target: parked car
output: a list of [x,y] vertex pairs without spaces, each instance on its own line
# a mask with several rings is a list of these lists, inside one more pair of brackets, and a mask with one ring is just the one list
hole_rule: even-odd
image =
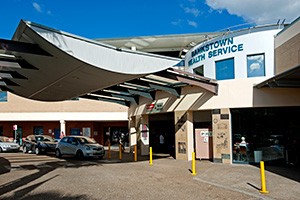
[[0,152],[10,152],[8,151],[18,152],[20,149],[20,145],[16,143],[14,143],[12,139],[9,138],[4,136],[0,136]]
[[76,158],[93,157],[98,157],[102,159],[105,154],[105,151],[103,146],[99,144],[92,138],[87,137],[83,136],[64,136],[58,143],[56,147],[56,152],[55,150],[56,157],[61,157],[64,155],[70,155],[78,157]]
[[33,152],[37,154],[37,155],[39,154],[51,152],[55,152],[55,148],[57,143],[51,136],[45,135],[28,135],[23,142],[23,152],[25,153],[29,153]]

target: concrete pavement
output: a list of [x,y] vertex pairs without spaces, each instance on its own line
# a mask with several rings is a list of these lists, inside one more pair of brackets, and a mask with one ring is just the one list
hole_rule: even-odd
[[[300,195],[299,170],[292,170],[284,175],[281,168],[275,173],[268,170],[268,165],[266,168],[267,189],[270,193],[266,195],[258,193],[261,186],[260,175],[260,171],[258,167],[249,165],[229,165],[212,163],[208,161],[196,161],[197,176],[192,176],[189,170],[191,169],[191,162],[175,160],[170,157],[157,156],[153,161],[153,166],[149,166],[148,156],[138,157],[139,162],[133,162],[133,155],[129,153],[123,154],[123,161],[118,160],[118,151],[112,151],[111,160],[105,158],[101,160],[96,159],[80,160],[69,158],[58,159],[52,156],[37,156],[33,154],[11,153],[0,154],[0,199],[169,199],[173,198],[180,199],[299,199]],[[292,178],[286,174],[293,174]],[[271,171],[276,171],[273,167]]]

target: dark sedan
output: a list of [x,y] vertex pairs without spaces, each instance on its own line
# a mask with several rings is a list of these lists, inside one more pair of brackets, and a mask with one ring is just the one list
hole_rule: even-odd
[[52,137],[45,135],[28,135],[23,142],[23,152],[26,153],[36,153],[37,155],[39,154],[51,152],[55,152],[55,148],[57,143]]

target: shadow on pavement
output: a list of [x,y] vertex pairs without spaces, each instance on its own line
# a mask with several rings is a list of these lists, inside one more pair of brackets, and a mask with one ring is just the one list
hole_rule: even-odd
[[6,159],[2,157],[0,157],[0,175],[6,173],[10,172],[11,168],[10,162]]
[[[38,170],[37,172],[23,177],[19,179],[12,181],[0,186],[0,196],[24,186],[37,179],[58,168],[76,168],[92,166],[100,166],[106,163],[107,164],[122,163],[135,162],[134,159],[133,154],[125,151],[122,155],[122,160],[119,159],[119,151],[111,151],[111,159],[106,159],[106,157],[103,159],[90,158],[88,159],[79,160],[73,157],[63,157],[62,159],[55,161],[45,161],[39,164],[20,164],[18,169],[27,170]],[[31,196],[27,196],[24,198],[20,198],[22,197],[34,188],[56,177],[52,177],[52,178],[34,185],[25,188],[21,190],[16,191],[14,197],[10,197],[9,199],[43,199],[46,197],[52,199],[89,199],[84,196],[68,197],[61,197],[59,193],[47,193],[39,194]],[[0,174],[7,173],[11,171],[11,163],[6,159],[0,156]],[[152,159],[159,159],[169,157],[169,155],[154,155]],[[149,156],[138,156],[138,161],[145,161],[149,160]],[[47,155],[50,157],[54,157],[54,155]],[[29,162],[33,160],[28,159]],[[20,163],[19,161],[15,163]]]
[[[300,182],[300,167],[294,166],[286,165],[280,164],[282,165],[277,164],[277,165],[273,163],[274,164],[271,164],[267,162],[265,162],[265,170],[273,173],[284,177],[295,181]],[[250,164],[256,167],[260,168],[260,165],[258,164]]]
[[266,170],[268,171],[276,174],[287,178],[295,181],[300,182],[300,168],[298,167],[289,167],[273,166],[266,166]]

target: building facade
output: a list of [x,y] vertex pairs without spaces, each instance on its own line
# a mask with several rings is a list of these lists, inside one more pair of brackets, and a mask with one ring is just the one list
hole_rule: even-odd
[[[131,38],[127,40],[104,40],[100,43],[28,22],[21,22],[13,38],[12,46],[22,45],[36,48],[39,53],[16,51],[3,44],[6,55],[1,55],[2,68],[1,75],[3,83],[0,90],[12,91],[2,95],[0,122],[0,134],[14,137],[13,125],[18,125],[17,133],[22,137],[31,134],[49,134],[57,137],[62,130],[68,134],[80,134],[95,138],[99,143],[104,144],[116,132],[129,131],[130,145],[138,145],[140,154],[148,155],[150,145],[156,153],[168,153],[177,159],[190,160],[194,150],[198,159],[207,159],[221,163],[256,163],[262,160],[272,163],[299,165],[299,147],[300,95],[299,71],[300,58],[299,51],[300,19],[287,26],[280,24],[249,28],[231,32],[191,35],[183,36],[190,39],[186,44],[178,43],[178,47],[166,48],[161,47],[160,39],[167,46],[170,38],[178,40],[178,36],[143,38],[145,46],[136,48],[135,44],[142,44]],[[167,57],[162,55],[176,55],[185,59]],[[24,66],[25,60],[32,67]],[[15,95],[16,93],[32,100]],[[169,51],[175,48],[177,53]],[[32,71],[35,67],[40,70]],[[151,48],[151,41],[155,44]],[[67,100],[75,97],[79,99]]]
[[[20,139],[32,134],[43,134],[50,135],[58,140],[62,131],[67,135],[83,135],[94,138],[98,143],[105,144],[108,139],[107,132],[121,132],[127,129],[128,125],[127,108],[128,107],[112,103],[83,99],[78,99],[56,102],[45,102],[26,99],[9,92],[2,92],[2,96],[4,97],[0,103],[0,108],[1,112],[0,117],[0,135],[9,136],[7,137],[15,138],[15,131],[12,126],[17,125],[17,134]],[[18,141],[22,144],[22,139]]]
[[[158,136],[162,133],[166,138],[169,153],[180,159],[191,159],[192,152],[196,151],[196,157],[200,159],[207,159],[222,163],[256,163],[261,160],[273,164],[282,164],[299,165],[299,142],[300,136],[298,132],[299,128],[300,95],[298,70],[299,66],[299,19],[285,28],[279,24],[270,26],[256,27],[227,33],[201,43],[186,53],[184,70],[195,74],[217,80],[218,86],[218,93],[214,95],[202,89],[190,87],[185,88],[186,92],[177,99],[162,93],[158,94],[154,102],[146,99],[142,104],[130,107],[129,114],[132,120],[131,125],[143,132],[143,127],[147,126],[150,139],[149,143],[142,142],[141,148],[156,145]],[[279,74],[290,70],[294,69],[293,77],[286,77],[286,85],[279,84],[279,80],[273,79]],[[154,109],[148,110],[151,104]],[[159,109],[154,108],[158,105]]]

